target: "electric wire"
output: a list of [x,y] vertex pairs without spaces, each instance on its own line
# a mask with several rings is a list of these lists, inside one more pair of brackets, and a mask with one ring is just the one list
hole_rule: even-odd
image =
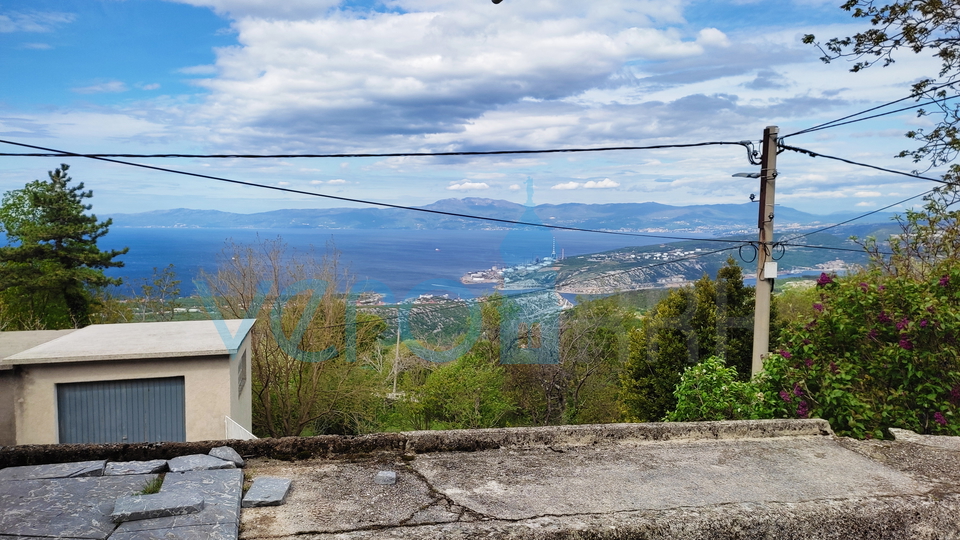
[[99,158],[181,158],[208,159],[282,159],[305,158],[367,158],[412,157],[475,156],[531,154],[576,153],[647,150],[730,145],[745,146],[743,142],[719,141],[638,146],[528,150],[461,151],[439,152],[354,153],[330,154],[140,154],[94,153],[83,154],[56,150],[4,140],[0,140],[1,143],[42,150],[46,153],[0,153],[1,157],[82,157],[94,159]]
[[855,123],[885,116],[933,104],[945,103],[950,100],[960,98],[960,94],[916,104],[909,106],[864,117],[841,122],[835,121],[836,123],[815,128],[809,128],[801,132],[797,132],[792,134],[786,135],[783,138],[801,134],[806,134],[818,131]]
[[924,192],[907,198],[877,209],[837,223],[808,232],[799,235],[793,236],[783,241],[784,242],[790,242],[814,234],[826,231],[852,222],[886,210],[917,198],[924,196],[933,192],[935,190],[929,190]]
[[275,186],[244,181],[144,164],[125,161],[109,158],[66,152],[19,143],[0,140],[0,143],[4,143],[58,152],[58,155],[80,157],[174,174],[211,180],[245,186],[349,202],[425,213],[515,225],[530,226],[550,229],[634,237],[652,238],[687,241],[703,241],[723,243],[734,243],[739,241],[722,239],[705,239],[679,236],[599,230],[504,219],[400,205],[376,201],[331,195],[279,186]]
[[821,157],[842,162],[849,164],[872,169],[880,171],[909,177],[918,179],[931,181],[948,185],[952,183],[944,180],[886,168],[860,162],[853,161],[848,159],[824,154],[801,148],[781,144],[780,148],[804,154],[814,158]]
[[958,84],[960,81],[954,81],[927,89],[922,92],[914,92],[905,97],[873,107],[833,120],[826,122],[795,132],[782,136],[781,139],[798,135],[818,130],[823,129],[839,122],[850,119],[863,114],[877,110],[911,99],[915,98],[929,92],[934,92],[938,90]]

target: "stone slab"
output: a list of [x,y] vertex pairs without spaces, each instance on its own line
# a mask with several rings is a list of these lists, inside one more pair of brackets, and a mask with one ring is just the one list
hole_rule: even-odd
[[291,479],[271,477],[259,477],[254,479],[253,483],[241,502],[241,507],[246,508],[281,505],[285,501],[291,485]]
[[136,533],[144,531],[185,530],[195,526],[210,531],[211,538],[216,538],[223,534],[234,534],[239,525],[243,475],[241,470],[235,468],[226,470],[191,471],[180,473],[167,473],[160,493],[171,493],[200,495],[204,500],[204,508],[197,513],[121,523],[112,539],[118,534],[134,534],[133,538],[140,538]]
[[176,473],[190,471],[214,470],[236,468],[235,463],[204,454],[193,454],[195,455],[182,456],[176,457],[168,461],[169,470]]
[[889,430],[896,440],[929,446],[937,447],[949,450],[960,451],[960,437],[929,435],[922,435],[910,430],[894,428],[889,428]]
[[106,464],[106,460],[89,461],[57,464],[11,467],[0,469],[0,481],[10,481],[67,478],[94,477],[102,476]]
[[80,538],[105,539],[117,525],[110,518],[117,496],[131,495],[142,489],[156,475],[128,475],[124,476],[29,480],[10,482],[0,482],[0,539],[5,535],[16,537]]
[[374,478],[374,483],[378,485],[392,485],[396,484],[397,480],[397,475],[395,471],[379,471]]
[[171,529],[142,530],[133,532],[117,532],[110,536],[110,540],[236,540],[239,534],[239,529],[238,525],[220,524],[214,526],[206,525],[182,526]]
[[167,471],[167,460],[157,459],[159,460],[121,462],[108,462],[103,473],[104,476],[112,476],[138,474],[157,474]]
[[244,465],[244,460],[232,447],[226,446],[219,447],[216,447],[210,450],[209,455],[223,460],[233,462],[237,468],[242,468]]
[[199,513],[204,508],[204,499],[198,495],[178,492],[160,492],[160,493],[119,497],[116,501],[114,510],[111,515],[113,521],[119,523],[123,522],[165,517]]

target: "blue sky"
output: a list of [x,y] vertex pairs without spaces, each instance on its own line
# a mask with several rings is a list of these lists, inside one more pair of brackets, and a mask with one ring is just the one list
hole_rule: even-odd
[[[895,65],[851,75],[848,62],[821,63],[817,49],[799,42],[805,32],[827,37],[847,35],[863,27],[838,7],[840,0],[609,0],[602,2],[531,0],[392,0],[387,2],[320,0],[148,0],[0,1],[0,138],[75,152],[174,153],[325,153],[530,149],[758,140],[765,125],[778,125],[787,133],[907,95],[911,81],[936,73],[940,65],[928,55],[903,54]],[[732,173],[753,170],[740,147],[548,156],[302,160],[137,160],[183,170],[348,197],[415,205],[466,195],[524,202],[523,180],[533,177],[537,203],[652,201],[678,205],[745,201],[757,182],[731,178]],[[344,205],[323,199],[271,192],[78,159],[5,157],[0,168],[0,191],[16,189],[66,160],[74,176],[95,191],[94,209],[99,215],[182,207],[244,212]],[[780,157],[777,202],[815,213],[872,209],[930,188],[928,183],[785,152]],[[927,123],[910,112],[790,139],[792,145],[906,171],[916,166],[892,155],[911,146],[902,133]]]

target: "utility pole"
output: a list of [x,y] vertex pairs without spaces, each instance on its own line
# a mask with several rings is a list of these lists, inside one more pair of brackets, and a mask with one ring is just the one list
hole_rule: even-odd
[[758,225],[759,231],[758,261],[755,294],[755,313],[754,338],[752,356],[752,375],[756,375],[763,369],[763,359],[769,352],[770,313],[771,297],[777,270],[775,261],[771,259],[774,225],[776,162],[777,157],[779,128],[775,126],[767,126],[764,131],[762,145]]

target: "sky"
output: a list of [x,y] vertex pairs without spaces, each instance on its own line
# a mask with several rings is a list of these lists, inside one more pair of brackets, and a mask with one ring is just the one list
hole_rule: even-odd
[[[800,42],[808,32],[821,39],[852,34],[866,26],[838,7],[842,0],[505,0],[496,5],[489,0],[0,0],[0,139],[76,153],[154,153],[259,154],[435,152],[637,146],[760,139],[765,126],[776,125],[784,135],[910,94],[910,83],[937,73],[940,64],[928,54],[903,53],[892,66],[850,73],[850,61],[822,62],[817,48]],[[537,204],[651,202],[678,205],[748,202],[759,181],[732,177],[733,173],[757,171],[741,146],[577,154],[453,157],[226,160],[132,158],[128,161],[329,195],[405,205],[425,205],[445,198],[478,197],[524,202],[526,178],[533,179]],[[0,157],[0,192],[17,189],[65,162],[74,178],[94,191],[94,212],[101,215],[179,208],[210,209],[247,213],[280,209],[358,206],[322,198],[271,191],[78,158]],[[931,183],[786,151],[778,157],[777,203],[818,214],[875,209],[931,188]],[[902,134],[930,121],[907,112],[787,139],[789,145],[908,172],[918,166],[894,155],[915,145]],[[31,151],[0,143],[0,152]]]

